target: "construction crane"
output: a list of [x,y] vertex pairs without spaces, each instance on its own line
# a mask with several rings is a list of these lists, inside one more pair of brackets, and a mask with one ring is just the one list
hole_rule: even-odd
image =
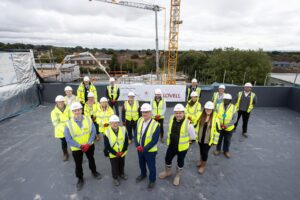
[[[162,10],[166,8],[156,5],[142,3],[125,1],[111,0],[94,0],[97,1],[123,6],[132,7],[141,9],[150,10],[155,12],[155,20],[156,38],[155,40],[156,44],[156,71],[157,79],[159,79],[159,54],[158,35],[158,29],[157,16],[157,12],[161,11]],[[88,0],[91,1],[93,0]]]
[[61,68],[65,63],[69,61],[73,58],[75,58],[83,56],[90,56],[97,64],[102,71],[106,73],[105,74],[110,78],[110,76],[106,70],[106,68],[94,57],[92,53],[88,52],[84,52],[80,53],[75,53],[72,55],[67,55],[63,60],[61,63],[61,64],[59,68]]
[[178,59],[178,43],[179,25],[183,23],[180,19],[180,6],[181,0],[171,0],[170,16],[169,35],[168,57],[168,67],[167,84],[176,84],[176,71]]

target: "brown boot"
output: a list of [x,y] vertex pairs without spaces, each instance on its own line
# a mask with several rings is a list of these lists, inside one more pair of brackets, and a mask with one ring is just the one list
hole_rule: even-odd
[[220,155],[220,151],[216,150],[212,153],[216,156],[219,156]]
[[202,165],[199,167],[198,171],[201,175],[202,174],[205,172],[206,165],[206,161],[202,161]]
[[69,156],[68,151],[67,149],[63,149],[63,155],[64,153],[63,157],[63,161],[68,161]]
[[197,166],[198,169],[202,164],[202,160],[199,160],[197,163],[196,167]]
[[100,139],[101,139],[99,135],[96,135],[96,141],[100,141]]
[[160,179],[164,179],[172,175],[172,166],[170,165],[166,165],[165,168],[165,170],[160,173],[159,172],[159,177]]
[[231,159],[231,154],[228,152],[224,152],[224,156],[229,159],[230,157]]
[[176,175],[173,180],[173,185],[175,186],[179,186],[180,182],[181,175],[182,171],[182,168],[177,167],[176,174]]

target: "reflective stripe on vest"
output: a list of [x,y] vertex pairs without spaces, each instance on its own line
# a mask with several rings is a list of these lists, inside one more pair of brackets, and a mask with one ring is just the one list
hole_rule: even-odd
[[125,112],[125,119],[129,121],[134,120],[134,121],[138,120],[139,116],[138,111],[138,103],[135,99],[132,106],[131,106],[128,101],[126,101],[124,102]]
[[[250,99],[249,106],[247,110],[248,113],[250,113],[254,107],[253,104],[253,100],[255,96],[255,93],[251,92],[250,93]],[[238,95],[238,99],[235,106],[236,106],[236,109],[238,112],[239,108],[239,107],[242,95],[243,92],[239,92]]]
[[[117,138],[114,132],[110,126],[105,132],[105,134],[107,137],[109,141],[111,147],[117,152],[121,152],[124,146],[126,134],[125,127],[119,127],[118,132],[118,136]],[[115,158],[116,156],[110,153],[109,152],[109,157],[111,158]],[[123,152],[122,158],[123,157],[125,156],[127,152]]]
[[[151,119],[150,119],[151,121],[149,125],[148,123],[148,129],[146,133],[143,133],[147,135],[145,137],[144,146],[146,146],[151,142],[153,134],[156,129],[158,125],[158,124],[155,120]],[[145,119],[141,117],[138,121],[137,124],[137,140],[139,144],[140,143],[142,138],[142,128],[144,120]],[[157,150],[157,144],[156,144],[147,152],[156,152]]]
[[111,85],[109,85],[108,87],[107,85],[108,94],[109,98],[113,100],[116,100],[118,87],[114,85],[113,92],[112,94],[111,91]]
[[85,115],[89,115],[89,116],[97,114],[98,106],[98,105],[99,104],[95,103],[91,106],[90,107],[88,103],[86,103],[84,107],[84,113]]
[[[224,103],[220,103],[222,104],[219,107],[218,114],[218,118],[220,122],[220,123],[226,125],[230,123],[232,119],[235,112],[235,106],[232,104],[230,104],[228,105],[226,110],[224,110],[225,106],[224,108]],[[225,129],[226,131],[230,131],[234,129],[234,125],[233,125],[231,126],[230,126]]]
[[[188,127],[190,123],[190,121],[186,118],[185,118],[181,126],[180,131],[180,136],[178,146],[178,150],[179,152],[187,150],[189,147],[189,141],[190,139],[188,131]],[[168,135],[167,141],[167,145],[170,145],[170,137],[173,124],[174,119],[174,115],[172,115],[170,119]]]
[[54,127],[54,134],[55,138],[64,138],[64,130],[67,120],[68,122],[71,116],[70,111],[70,110],[68,106],[66,106],[63,112],[56,106],[55,107],[51,113],[51,120]]
[[[70,134],[73,140],[79,144],[82,145],[88,143],[88,141],[90,137],[92,129],[92,122],[90,118],[91,117],[83,116],[82,125],[81,129],[75,121],[74,118],[70,120],[67,124],[68,128],[69,128]],[[72,151],[79,150],[81,149],[73,146],[70,147]]]
[[154,115],[160,115],[162,119],[164,116],[162,116],[162,114],[164,103],[164,99],[161,99],[158,104],[158,106],[156,101],[155,98],[152,102],[152,106],[151,104],[153,111]]

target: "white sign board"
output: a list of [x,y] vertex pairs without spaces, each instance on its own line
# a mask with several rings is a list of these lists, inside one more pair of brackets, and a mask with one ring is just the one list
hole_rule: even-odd
[[184,85],[153,85],[133,84],[116,84],[120,89],[120,95],[119,100],[127,100],[128,98],[128,92],[131,92],[130,91],[135,93],[135,99],[141,101],[149,101],[153,99],[155,95],[154,94],[155,89],[159,88],[162,90],[164,99],[168,102],[184,102],[185,100],[186,86]]
[[17,78],[13,63],[12,54],[13,53],[0,53],[0,86],[9,85],[14,83],[18,83]]

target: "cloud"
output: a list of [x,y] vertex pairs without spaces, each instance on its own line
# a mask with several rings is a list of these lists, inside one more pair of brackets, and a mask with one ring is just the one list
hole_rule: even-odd
[[[132,49],[144,49],[149,48],[154,49],[155,45],[154,12],[145,10],[125,7],[95,1],[81,0],[53,0],[49,1],[31,0],[1,0],[0,5],[0,42],[23,42],[37,44],[49,44],[61,46],[78,46],[103,48]],[[200,49],[207,50],[220,47],[235,47],[243,49],[255,49],[262,48],[266,50],[299,50],[300,40],[300,2],[296,0],[267,0],[263,1],[259,0],[244,1],[238,0],[215,0],[211,1],[197,0],[181,1],[181,18],[184,24],[180,25],[179,42],[179,48],[183,50],[194,49]],[[160,48],[163,49],[164,27],[164,11],[158,14]],[[170,0],[130,0],[137,2],[157,3],[167,8],[166,12],[168,25],[169,10]]]

